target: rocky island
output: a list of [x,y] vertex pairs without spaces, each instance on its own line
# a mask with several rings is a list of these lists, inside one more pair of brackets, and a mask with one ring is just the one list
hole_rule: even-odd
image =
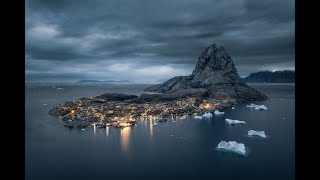
[[267,99],[266,95],[247,85],[245,81],[239,76],[235,67],[233,61],[223,47],[218,47],[214,44],[205,49],[201,54],[194,70],[190,76],[178,76],[162,83],[148,87],[144,91],[157,92],[156,94],[150,94],[146,93],[139,96],[114,93],[107,93],[100,95],[81,98],[64,104],[57,105],[49,111],[49,114],[61,117],[67,127],[84,127],[94,125],[102,128],[107,126],[120,127],[133,126],[136,122],[136,118],[143,118],[154,119],[160,122],[164,122],[171,118],[183,118],[187,115],[199,114],[232,105],[236,103],[263,100]]

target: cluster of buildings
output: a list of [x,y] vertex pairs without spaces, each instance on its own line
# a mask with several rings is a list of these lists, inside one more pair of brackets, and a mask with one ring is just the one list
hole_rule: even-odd
[[92,97],[87,98],[81,98],[72,102],[68,102],[62,105],[57,106],[48,113],[60,116],[67,126],[72,127],[83,127],[93,125],[100,127],[112,126],[115,127],[123,127],[132,126],[136,123],[136,119],[140,117],[143,118],[163,119],[176,117],[177,118],[201,113],[222,107],[228,103],[228,102],[212,99],[188,98],[166,102],[157,102],[135,103],[119,101],[108,102],[103,99],[99,99]]

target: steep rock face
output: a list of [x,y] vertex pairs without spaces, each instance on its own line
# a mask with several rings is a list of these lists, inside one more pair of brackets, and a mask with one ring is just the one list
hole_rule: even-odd
[[249,87],[243,79],[239,76],[232,60],[228,53],[227,53],[223,47],[218,47],[214,44],[205,49],[201,54],[196,65],[196,66],[191,75],[187,76],[181,76],[175,77],[165,82],[160,84],[154,85],[145,89],[145,91],[164,93],[178,93],[183,90],[184,93],[192,89],[193,92],[200,88],[204,88],[207,89],[207,96],[211,98],[222,99],[234,99],[238,101],[262,100],[267,98],[265,95],[251,87]]

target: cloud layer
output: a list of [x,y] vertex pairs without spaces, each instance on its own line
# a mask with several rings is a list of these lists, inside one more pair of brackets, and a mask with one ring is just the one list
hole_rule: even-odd
[[159,1],[147,0],[57,0],[53,1],[37,0],[26,0],[26,44],[25,48],[26,76],[26,81],[76,81],[82,79],[93,79],[104,80],[108,79],[121,80],[128,80],[138,83],[154,83],[162,79],[167,79],[177,75],[187,75],[191,73],[200,54],[204,48],[214,43],[225,48],[233,59],[240,75],[245,76],[252,72],[266,70],[294,69],[295,49],[295,31],[294,0],[266,0],[262,1],[252,0],[183,0],[163,0]]

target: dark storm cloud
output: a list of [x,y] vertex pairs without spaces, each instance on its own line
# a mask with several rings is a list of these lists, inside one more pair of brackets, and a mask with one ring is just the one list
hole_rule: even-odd
[[154,82],[177,75],[185,75],[190,74],[202,50],[213,43],[225,47],[236,64],[239,74],[243,76],[255,71],[266,70],[294,69],[295,47],[295,31],[294,0],[267,0],[263,1],[249,0],[201,0],[164,0],[160,1],[144,0],[57,0],[53,1],[39,0],[26,0],[26,75],[28,80],[66,80],[87,78],[92,79],[127,79],[137,82]]

